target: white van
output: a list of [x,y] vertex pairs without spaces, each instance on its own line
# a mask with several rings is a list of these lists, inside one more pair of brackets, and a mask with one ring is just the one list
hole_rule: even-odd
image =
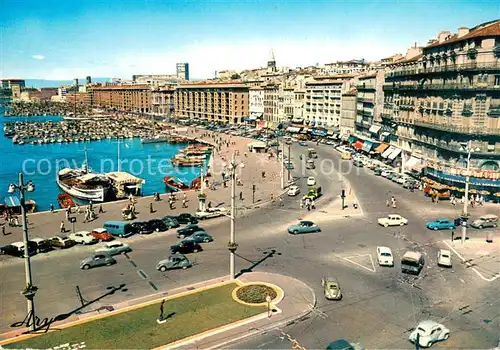
[[404,254],[404,255],[401,260],[401,268],[403,273],[409,273],[418,275],[422,269],[425,263],[423,255],[419,252],[409,251]]

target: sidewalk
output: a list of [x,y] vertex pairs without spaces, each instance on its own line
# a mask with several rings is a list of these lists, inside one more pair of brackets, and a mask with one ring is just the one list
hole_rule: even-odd
[[[254,321],[245,323],[243,319],[242,325],[229,324],[212,331],[205,332],[202,336],[195,336],[176,342],[176,346],[171,348],[187,349],[198,348],[208,349],[213,348],[219,348],[224,345],[238,341],[250,336],[258,334],[267,330],[278,328],[311,312],[316,304],[316,298],[312,289],[302,282],[291,277],[270,273],[258,272],[246,273],[238,279],[238,283],[265,282],[273,284],[281,288],[284,293],[283,299],[277,302],[276,308],[278,312],[273,313],[271,317],[260,317]],[[96,311],[78,315],[73,315],[62,322],[54,322],[51,327],[56,328],[69,323],[77,324],[94,319],[110,312],[117,313],[128,308],[141,307],[142,304],[147,304],[161,300],[167,296],[171,297],[180,294],[189,294],[222,284],[230,280],[228,275],[218,278],[171,290],[150,295],[146,297],[131,300],[114,305],[108,310],[101,312]],[[10,339],[20,336],[25,329],[20,329],[6,333],[0,335],[0,342],[6,342]],[[168,345],[160,348],[168,349]]]

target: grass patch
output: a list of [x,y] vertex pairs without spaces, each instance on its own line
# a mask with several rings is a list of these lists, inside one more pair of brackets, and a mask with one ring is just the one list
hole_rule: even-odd
[[226,285],[170,300],[166,300],[164,306],[164,316],[174,313],[176,314],[165,323],[159,325],[156,321],[159,315],[159,302],[142,308],[107,317],[64,329],[58,330],[39,336],[5,345],[4,348],[11,349],[31,348],[40,349],[45,349],[67,343],[74,344],[84,341],[87,348],[94,349],[141,349],[158,347],[193,335],[253,316],[266,311],[265,306],[247,306],[233,300],[231,296],[232,291],[238,286],[235,282]]

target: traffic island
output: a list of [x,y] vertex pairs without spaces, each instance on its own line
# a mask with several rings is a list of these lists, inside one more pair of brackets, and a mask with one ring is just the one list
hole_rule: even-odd
[[[41,334],[24,335],[3,343],[3,348],[10,349],[23,349],[27,348],[44,349],[59,347],[85,346],[87,348],[113,349],[138,348],[153,348],[176,342],[232,324],[240,322],[266,312],[268,308],[263,304],[240,303],[233,298],[234,292],[242,286],[232,281],[213,287],[187,294],[173,296],[120,310],[88,320],[60,326],[57,330],[51,330],[47,333]],[[167,320],[161,323],[157,319]]]

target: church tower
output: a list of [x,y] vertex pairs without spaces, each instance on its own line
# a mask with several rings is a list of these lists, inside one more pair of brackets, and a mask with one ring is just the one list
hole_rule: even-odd
[[274,50],[271,50],[269,61],[267,63],[267,68],[268,72],[277,72],[276,61],[275,62]]

